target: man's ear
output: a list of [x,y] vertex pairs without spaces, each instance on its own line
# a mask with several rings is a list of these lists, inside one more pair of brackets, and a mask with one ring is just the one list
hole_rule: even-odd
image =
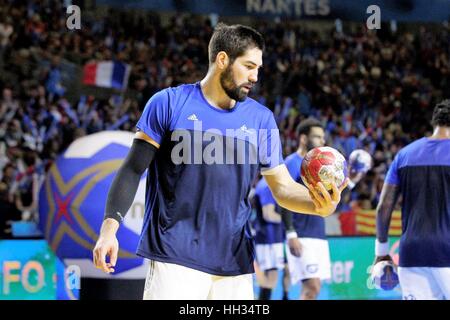
[[216,64],[219,70],[223,70],[227,68],[229,63],[229,57],[225,51],[221,51],[217,54],[216,59]]
[[299,141],[300,145],[306,145],[307,136],[304,134],[300,134]]

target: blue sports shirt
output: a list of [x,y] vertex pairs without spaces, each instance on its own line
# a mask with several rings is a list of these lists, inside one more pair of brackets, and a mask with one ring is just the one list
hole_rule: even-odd
[[422,138],[410,144],[399,151],[389,169],[385,180],[385,184],[397,185],[403,197],[402,208],[402,233],[399,250],[399,266],[404,267],[450,267],[450,139],[439,140],[426,138]]
[[282,223],[276,223],[270,222],[265,220],[263,216],[262,208],[267,205],[272,204],[277,208],[277,204],[271,192],[271,191],[264,178],[262,178],[257,184],[255,188],[256,215],[255,228],[256,234],[255,238],[256,244],[265,244],[284,243],[285,237],[284,232],[284,228]]
[[248,196],[259,169],[263,172],[283,163],[279,134],[272,112],[251,98],[247,98],[229,110],[223,110],[210,105],[203,95],[199,82],[168,88],[160,91],[150,98],[136,127],[161,145],[149,168],[147,178],[144,223],[137,251],[140,256],[159,261],[178,264],[215,275],[235,275],[253,273],[254,243],[251,235],[249,221],[251,206]]
[[[326,239],[325,226],[325,222],[324,218],[319,216],[306,214],[300,214],[292,211],[292,221],[296,232],[298,237],[302,237],[322,239]],[[293,179],[297,182],[303,184],[300,173],[301,166],[303,159],[297,152],[294,152],[285,159],[285,163],[290,174]]]

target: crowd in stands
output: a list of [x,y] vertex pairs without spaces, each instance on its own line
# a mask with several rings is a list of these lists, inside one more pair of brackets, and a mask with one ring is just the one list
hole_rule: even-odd
[[[6,220],[37,220],[37,191],[51,163],[76,138],[103,130],[133,130],[146,102],[155,92],[166,87],[201,80],[208,67],[207,47],[213,28],[209,17],[175,14],[165,24],[155,12],[140,13],[109,9],[107,14],[83,13],[82,29],[69,31],[66,26],[66,12],[59,1],[0,1],[0,217],[0,233],[9,228]],[[398,150],[413,140],[430,133],[430,115],[434,104],[444,98],[450,87],[450,30],[448,26],[418,26],[412,31],[405,27],[396,31],[370,32],[362,26],[339,32],[333,29],[321,33],[297,22],[258,21],[252,25],[264,35],[266,42],[263,67],[251,96],[273,110],[281,132],[284,156],[292,153],[297,147],[296,127],[301,120],[311,116],[321,120],[326,129],[328,145],[338,149],[347,157],[353,149],[364,148],[373,155],[374,167],[352,192],[347,194],[344,204],[356,203],[363,208],[370,209],[376,206],[386,171]],[[69,98],[71,88],[65,85],[68,75],[61,66],[66,62],[81,68],[92,60],[116,60],[131,65],[131,72],[126,92],[111,91],[107,98],[81,92],[77,99]]]

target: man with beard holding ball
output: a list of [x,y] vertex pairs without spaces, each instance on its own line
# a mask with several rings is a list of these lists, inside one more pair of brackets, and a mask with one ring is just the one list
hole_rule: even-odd
[[272,111],[247,96],[258,79],[258,71],[263,62],[264,40],[260,33],[247,26],[217,24],[209,44],[209,70],[201,82],[171,87],[160,91],[150,98],[137,125],[137,131],[132,147],[114,179],[108,194],[105,216],[93,254],[95,265],[106,273],[114,272],[119,246],[116,233],[133,200],[142,174],[148,168],[144,221],[137,254],[151,260],[144,292],[144,299],[253,299],[254,243],[250,231],[249,219],[251,214],[249,195],[252,183],[260,171],[265,178],[275,199],[279,205],[293,211],[328,217],[335,211],[345,184],[339,188],[334,183],[332,196],[320,183],[317,189],[309,190],[292,179],[282,159],[279,133]]

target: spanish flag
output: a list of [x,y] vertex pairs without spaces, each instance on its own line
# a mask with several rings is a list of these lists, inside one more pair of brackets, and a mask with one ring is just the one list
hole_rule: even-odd
[[[357,234],[362,235],[376,235],[376,210],[358,210],[356,214],[356,230]],[[389,233],[390,236],[401,236],[402,229],[401,226],[401,211],[394,211],[391,218]]]

